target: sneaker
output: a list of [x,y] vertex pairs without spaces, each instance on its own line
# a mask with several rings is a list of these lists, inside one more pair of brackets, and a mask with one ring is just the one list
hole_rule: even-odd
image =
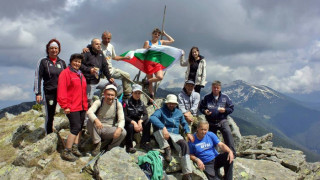
[[73,155],[73,152],[72,154],[71,149],[64,149],[62,153],[61,154],[61,158],[64,160],[68,161],[73,162],[77,160],[77,157]]
[[164,149],[165,151],[165,156],[164,157],[167,162],[171,162],[172,159],[171,154],[171,149],[172,148],[168,147]]
[[185,174],[182,176],[182,180],[192,180],[192,177],[190,172],[189,174]]
[[71,150],[74,155],[78,157],[82,156],[82,153],[79,151],[78,146],[77,144],[73,144],[72,146],[72,150]]
[[141,143],[140,148],[146,151],[147,152],[152,150],[152,148],[149,143]]
[[132,154],[136,152],[136,149],[132,147],[127,147],[126,150],[127,153],[132,153]]
[[101,146],[101,141],[93,146],[95,146],[95,147],[92,151],[91,153],[93,157],[94,156],[95,156],[99,154]]

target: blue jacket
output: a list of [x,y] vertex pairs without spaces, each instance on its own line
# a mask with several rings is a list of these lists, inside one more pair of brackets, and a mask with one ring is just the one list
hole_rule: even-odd
[[169,133],[172,133],[179,134],[179,130],[180,124],[181,124],[185,132],[186,133],[190,133],[190,130],[182,112],[177,108],[176,108],[172,111],[171,111],[168,109],[166,103],[163,107],[157,110],[150,116],[150,120],[153,125],[154,125],[155,131],[162,129],[165,127],[166,127]]
[[[212,113],[212,114],[208,116],[206,115],[206,118],[208,122],[212,122],[221,120],[226,119],[227,119],[227,116],[232,113],[234,109],[234,105],[233,105],[231,100],[227,95],[223,94],[220,92],[218,99],[218,100],[215,99],[212,93],[209,94],[205,96],[203,100],[200,103],[199,109],[201,113],[205,114],[204,111],[207,109],[211,111]],[[220,113],[218,110],[218,106],[226,108],[224,113]]]

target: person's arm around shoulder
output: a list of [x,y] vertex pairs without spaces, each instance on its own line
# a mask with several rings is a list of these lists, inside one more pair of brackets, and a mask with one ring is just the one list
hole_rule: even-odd
[[230,148],[225,144],[223,142],[219,142],[217,145],[222,151],[228,153],[228,157],[227,159],[231,165],[231,163],[232,163],[234,159],[234,155]]

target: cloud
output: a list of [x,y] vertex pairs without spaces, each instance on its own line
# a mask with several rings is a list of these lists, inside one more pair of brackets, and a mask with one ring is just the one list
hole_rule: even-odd
[[1,86],[0,84],[0,101],[4,101],[9,100],[9,101],[18,100],[26,100],[30,99],[30,94],[27,92],[26,92],[21,88],[15,85],[6,84],[2,84]]

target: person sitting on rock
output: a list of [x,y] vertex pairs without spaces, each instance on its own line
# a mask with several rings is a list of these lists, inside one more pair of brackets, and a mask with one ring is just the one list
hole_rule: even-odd
[[127,132],[126,141],[126,151],[130,153],[135,153],[136,151],[132,144],[133,140],[134,133],[138,133],[142,132],[142,136],[141,140],[140,147],[148,151],[152,149],[149,145],[150,139],[150,133],[151,123],[148,118],[148,113],[144,104],[140,99],[142,88],[141,86],[137,84],[133,84],[132,87],[132,95],[129,99],[125,101],[124,106],[125,124],[125,128]]
[[200,100],[200,94],[194,91],[195,84],[194,81],[190,80],[187,80],[184,85],[184,87],[181,91],[178,96],[179,109],[181,110],[184,115],[185,118],[189,125],[190,130],[193,132],[193,126],[196,126],[198,119],[197,115],[198,107]]
[[165,149],[165,160],[170,163],[171,159],[171,150],[169,142],[170,140],[175,148],[182,155],[181,162],[183,176],[183,179],[191,179],[192,168],[189,154],[189,150],[187,142],[184,139],[179,133],[179,128],[181,124],[184,130],[187,135],[188,139],[192,141],[194,140],[184,116],[181,111],[177,107],[178,103],[177,100],[177,96],[173,94],[169,94],[166,98],[165,103],[162,108],[158,109],[151,115],[150,120],[153,125],[154,129],[154,133],[153,134],[155,138],[161,149]]
[[234,105],[232,103],[231,99],[225,94],[221,93],[221,82],[219,81],[214,81],[212,84],[212,93],[206,95],[200,103],[199,108],[200,112],[204,114],[206,119],[209,123],[209,131],[210,131],[216,134],[218,130],[222,133],[225,144],[233,151],[234,155],[236,155],[236,153],[234,145],[234,141],[229,124],[228,120],[227,119],[228,115],[232,113],[234,109]]
[[[218,170],[222,167],[224,167],[224,180],[233,180],[233,165],[234,155],[232,151],[228,146],[221,142],[215,134],[209,131],[209,123],[205,120],[200,120],[198,124],[197,130],[194,136],[194,142],[188,142],[189,147],[190,151],[190,157],[192,161],[196,163],[199,169],[203,171],[209,180],[214,180],[219,179],[217,175]],[[219,154],[215,148],[216,145],[225,153]]]
[[87,129],[91,136],[93,142],[95,146],[92,152],[93,156],[97,155],[100,151],[101,145],[101,140],[113,140],[108,146],[107,151],[115,147],[120,145],[126,135],[126,131],[124,128],[125,123],[123,109],[121,103],[115,98],[117,93],[117,88],[112,84],[105,86],[104,94],[104,98],[101,100],[96,100],[92,105],[87,112],[89,119],[87,126]]

